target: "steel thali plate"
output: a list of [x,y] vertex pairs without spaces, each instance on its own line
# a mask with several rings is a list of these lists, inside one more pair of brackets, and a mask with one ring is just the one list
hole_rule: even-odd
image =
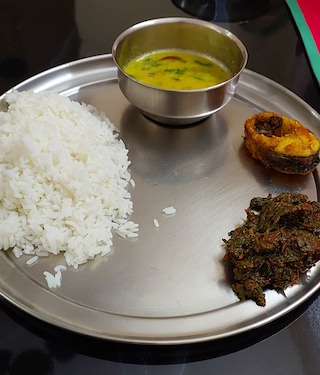
[[[63,255],[49,257],[32,266],[27,266],[25,257],[17,259],[9,252],[0,252],[0,294],[19,308],[39,319],[68,330],[93,337],[125,342],[155,344],[179,344],[224,338],[256,328],[271,322],[292,310],[310,297],[320,287],[319,265],[313,267],[300,284],[287,289],[285,296],[272,291],[266,291],[267,307],[259,307],[253,301],[240,302],[230,288],[230,272],[222,260],[224,253],[222,238],[228,238],[228,232],[243,221],[250,199],[256,196],[276,195],[284,191],[294,191],[307,194],[311,200],[317,200],[319,195],[319,178],[317,170],[310,176],[287,176],[265,168],[249,156],[243,145],[243,124],[246,118],[262,110],[274,111],[297,119],[320,136],[320,117],[312,108],[294,94],[278,84],[249,70],[245,70],[241,77],[235,98],[222,110],[200,123],[189,127],[175,128],[158,125],[145,117],[125,99],[118,88],[116,68],[109,54],[75,61],[44,72],[16,86],[17,90],[32,90],[37,92],[51,90],[75,100],[94,105],[99,111],[103,111],[120,130],[120,135],[129,150],[130,170],[136,187],[130,187],[134,208],[132,219],[140,225],[139,237],[134,240],[126,240],[115,235],[113,249],[107,257],[98,257],[77,269],[69,268],[63,275],[61,288],[48,290],[43,274],[45,270],[52,271],[54,266],[63,262]],[[173,205],[176,209],[175,215],[169,217],[162,215],[162,208]],[[159,229],[154,226],[154,219],[159,220]]]

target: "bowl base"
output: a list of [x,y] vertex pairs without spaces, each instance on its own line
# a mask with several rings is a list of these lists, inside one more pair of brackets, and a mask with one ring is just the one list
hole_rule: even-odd
[[191,118],[174,118],[158,116],[153,114],[148,113],[144,111],[140,110],[143,115],[157,123],[163,125],[180,126],[184,126],[193,125],[211,116],[213,114],[212,113],[197,117]]

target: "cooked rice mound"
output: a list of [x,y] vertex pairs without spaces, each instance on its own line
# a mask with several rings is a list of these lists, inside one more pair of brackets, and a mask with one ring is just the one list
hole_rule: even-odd
[[34,93],[13,91],[7,94],[5,100],[8,105],[7,112],[0,112],[0,248],[5,250],[12,249],[17,258],[23,254],[43,255],[64,253],[67,265],[76,267],[99,254],[106,255],[112,245],[113,232],[117,232],[123,237],[137,237],[138,225],[129,220],[133,210],[131,195],[127,188],[130,180],[128,152],[122,140],[118,139],[118,133],[106,116],[91,106],[75,102],[51,92]]

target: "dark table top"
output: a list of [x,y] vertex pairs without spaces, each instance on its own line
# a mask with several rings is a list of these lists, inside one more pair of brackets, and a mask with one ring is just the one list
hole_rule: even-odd
[[[116,343],[87,338],[49,325],[27,315],[4,300],[0,300],[0,374],[171,374],[257,374],[290,375],[319,374],[320,356],[320,296],[315,296],[289,314],[262,328],[234,337],[217,341],[177,346],[162,347]],[[156,1],[138,0],[134,1],[124,0],[111,1],[93,0],[57,0],[49,2],[38,0],[21,1],[17,0],[1,0],[0,5],[0,93],[31,76],[55,66],[84,57],[109,53],[114,40],[119,33],[133,24],[146,19],[167,16],[196,16],[195,10],[199,9],[199,16],[213,19],[212,12],[207,12],[209,1],[194,1],[193,14],[188,14],[168,0]],[[268,77],[294,92],[319,112],[320,108],[319,86],[312,72],[303,44],[284,1],[272,0],[263,14],[250,20],[232,22],[216,21],[222,26],[230,30],[242,40],[248,49],[249,57],[247,68]]]

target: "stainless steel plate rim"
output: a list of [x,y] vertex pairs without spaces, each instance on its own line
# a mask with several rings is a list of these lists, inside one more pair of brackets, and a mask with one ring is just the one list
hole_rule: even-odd
[[[47,289],[45,284],[40,282],[33,276],[31,268],[26,269],[7,253],[0,251],[0,294],[12,304],[29,314],[43,321],[70,331],[94,337],[122,342],[156,344],[172,344],[193,343],[230,337],[270,323],[293,310],[304,302],[319,289],[320,283],[319,266],[314,267],[300,285],[288,289],[287,297],[277,296],[275,291],[267,291],[268,304],[265,308],[258,307],[251,301],[239,303],[231,290],[227,297],[232,302],[213,311],[194,307],[191,302],[189,310],[183,306],[180,317],[178,310],[168,311],[160,305],[153,311],[151,306],[145,306],[145,317],[136,305],[132,311],[105,309],[83,303],[71,294],[63,296],[60,292]],[[81,59],[49,70],[31,78],[16,86],[16,90],[32,90],[36,91],[53,90],[65,96],[80,97],[89,90],[97,91],[100,86],[118,94],[117,71],[110,54]],[[235,108],[244,108],[244,112],[270,109],[276,99],[280,104],[275,102],[274,106],[284,105],[284,113],[294,112],[309,119],[313,127],[317,127],[320,123],[319,115],[306,103],[288,90],[267,78],[246,69],[241,76],[236,95],[232,102]],[[126,99],[119,96],[120,106],[144,122],[150,121],[135,112]],[[312,189],[318,195],[318,180],[318,170],[313,175]],[[229,104],[220,116],[228,117]],[[231,225],[224,229],[225,233],[233,229]],[[210,177],[203,175],[201,181],[205,181]],[[244,209],[248,202],[242,202]]]

